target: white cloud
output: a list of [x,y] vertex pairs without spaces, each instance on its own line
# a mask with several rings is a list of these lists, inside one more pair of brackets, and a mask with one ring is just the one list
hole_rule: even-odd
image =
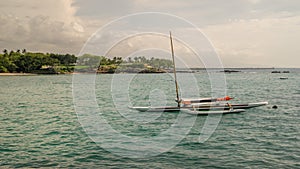
[[253,4],[257,4],[261,2],[261,0],[248,0],[249,2]]
[[233,66],[238,67],[249,66],[288,67],[300,67],[300,58],[297,56],[300,52],[300,48],[296,47],[300,42],[300,16],[295,17],[271,19],[270,18],[257,20],[240,20],[225,24],[215,25],[206,27],[204,31],[212,41],[217,49],[226,66]]
[[3,48],[14,49],[21,48],[25,48],[28,50],[65,52],[75,53],[79,51],[80,46],[85,40],[84,34],[85,30],[80,19],[74,16],[76,11],[74,7],[72,7],[72,0],[68,0],[62,1],[58,0],[52,1],[54,0],[33,1],[35,0],[21,1],[14,0],[7,3],[1,2],[2,4],[0,15],[0,37],[0,43]]

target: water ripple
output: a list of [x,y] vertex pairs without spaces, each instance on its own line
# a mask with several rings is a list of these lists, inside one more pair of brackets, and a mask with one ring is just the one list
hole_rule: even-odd
[[[84,131],[77,118],[73,105],[71,83],[72,85],[72,76],[39,76],[17,77],[1,77],[0,90],[0,114],[0,167],[23,168],[33,168],[37,167],[52,168],[300,168],[300,147],[299,98],[299,85],[300,79],[298,73],[289,73],[289,81],[279,81],[275,74],[261,73],[237,74],[227,74],[228,95],[236,97],[235,102],[242,102],[269,101],[270,106],[252,109],[240,114],[232,114],[224,116],[211,138],[206,143],[199,143],[198,139],[205,121],[206,117],[197,117],[195,124],[188,134],[179,144],[169,151],[153,157],[137,159],[126,158],[115,155],[104,149],[92,141]],[[96,95],[98,103],[102,111],[102,117],[106,119],[113,128],[128,136],[151,138],[172,126],[178,116],[178,113],[163,114],[149,122],[145,123],[124,118],[115,107],[110,92],[112,75],[97,75],[96,84]],[[173,104],[175,88],[170,75],[137,75],[131,82],[129,93],[131,105],[149,105],[151,91],[158,89],[166,94],[167,104]],[[194,74],[200,87],[201,96],[206,96],[210,94],[210,84],[205,73]],[[184,80],[186,74],[179,74],[179,79]],[[117,93],[115,97],[124,97],[124,93]],[[119,75],[129,78],[135,75]],[[277,105],[278,109],[272,109],[271,105]]]

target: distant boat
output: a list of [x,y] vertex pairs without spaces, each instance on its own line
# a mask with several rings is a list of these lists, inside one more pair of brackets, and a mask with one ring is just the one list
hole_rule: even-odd
[[228,69],[221,71],[219,72],[230,73],[235,73],[240,72],[242,71],[234,70],[226,70]]
[[290,71],[281,71],[283,72],[279,71],[273,71],[270,73],[290,73]]
[[287,77],[280,77],[281,80],[285,80],[289,78]]
[[270,73],[282,73],[279,71],[273,71]]

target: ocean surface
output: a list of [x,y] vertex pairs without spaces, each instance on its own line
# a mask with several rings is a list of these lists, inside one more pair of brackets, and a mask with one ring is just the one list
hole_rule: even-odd
[[[187,115],[180,112],[168,113],[152,113],[148,112],[140,113],[127,108],[131,106],[145,106],[176,105],[176,98],[174,82],[172,74],[150,74],[82,75],[82,82],[71,75],[11,76],[0,76],[0,167],[17,168],[107,168],[300,168],[300,69],[290,69],[291,73],[271,74],[271,70],[258,70],[252,69],[241,72],[225,74],[227,95],[234,97],[231,103],[243,103],[269,101],[269,105],[251,109],[239,114],[231,114],[220,116],[197,116]],[[211,78],[204,70],[196,73],[178,73],[178,79],[182,97],[212,97],[212,91]],[[203,127],[207,122],[213,122],[207,125],[212,125],[212,131]],[[206,141],[199,141],[199,137],[206,134]],[[279,77],[288,77],[283,81]],[[215,72],[216,77],[222,73]],[[278,108],[272,109],[275,104]]]

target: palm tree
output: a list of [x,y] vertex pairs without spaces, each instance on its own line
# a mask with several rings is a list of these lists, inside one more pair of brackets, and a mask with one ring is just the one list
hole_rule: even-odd
[[132,63],[132,58],[130,56],[128,59],[129,64],[130,63]]
[[14,51],[12,49],[9,54],[10,57],[12,54],[14,54]]
[[6,56],[8,54],[8,50],[6,49],[4,49],[3,52]]

